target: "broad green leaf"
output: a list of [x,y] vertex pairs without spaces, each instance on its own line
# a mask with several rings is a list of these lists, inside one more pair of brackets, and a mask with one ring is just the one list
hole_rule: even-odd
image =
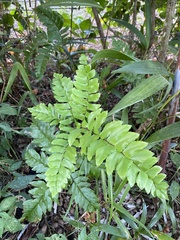
[[145,189],[148,194],[151,192],[153,185],[153,181],[150,179],[148,179],[146,184]]
[[170,190],[169,188],[171,199],[172,197],[172,201],[173,201],[179,196],[180,192],[180,185],[175,181],[173,181],[170,186]]
[[146,174],[152,179],[160,173],[162,169],[161,168],[160,166],[153,166],[153,167],[146,171]]
[[98,199],[96,195],[92,189],[90,187],[90,183],[88,182],[88,178],[83,176],[78,176],[79,172],[75,172],[72,176],[73,183],[71,187],[70,191],[76,203],[77,204],[86,211],[91,212],[92,212],[98,209],[99,208],[99,204]]
[[83,240],[87,239],[86,228],[85,226],[81,231],[79,235],[78,236],[78,240]]
[[121,68],[114,71],[112,72],[115,74],[120,73],[124,73],[141,74],[160,74],[165,76],[169,76],[169,74],[165,67],[159,62],[157,61],[145,60],[141,60],[143,61],[136,62],[126,65]]
[[132,161],[125,157],[124,157],[121,159],[120,160],[117,166],[117,170],[116,168],[118,174],[122,180],[124,180],[127,174],[128,170],[133,163]]
[[128,158],[132,158],[135,153],[140,150],[143,150],[147,145],[147,143],[142,141],[135,141],[133,142],[132,142],[127,146],[123,152],[124,155]]
[[99,166],[100,166],[105,159],[114,151],[115,151],[114,147],[109,144],[108,145],[105,141],[103,146],[96,149],[96,165]]
[[17,115],[17,109],[16,109],[10,105],[6,103],[1,103],[0,106],[0,114],[9,115]]
[[14,206],[16,201],[16,197],[12,196],[13,197],[7,197],[0,202],[0,211],[6,211],[10,210],[10,208]]
[[171,161],[175,164],[177,168],[180,168],[180,154],[176,153],[170,153]]
[[140,170],[135,164],[132,164],[129,169],[127,174],[127,178],[129,183],[131,187],[133,187],[136,181],[137,176]]
[[121,52],[114,50],[108,49],[104,49],[106,50],[102,50],[96,53],[92,60],[92,64],[96,62],[98,60],[106,59],[110,60],[114,59],[112,60],[124,60],[137,61],[139,60],[132,56],[129,56],[129,55],[122,52]]
[[152,144],[164,141],[165,140],[173,138],[178,137],[180,136],[180,122],[176,122],[161,129],[152,134],[151,136],[146,139],[146,142],[150,143],[151,144]]
[[8,231],[14,233],[19,231],[23,229],[23,227],[20,222],[21,221],[17,221],[19,220],[13,217],[8,218],[10,219],[6,219],[8,220],[6,226],[6,231]]
[[134,132],[128,132],[123,134],[122,134],[120,138],[116,143],[115,146],[117,149],[117,150],[121,152],[124,148],[125,150],[126,145],[127,147],[128,145],[129,144],[138,138],[139,134]]
[[20,134],[17,130],[15,130],[12,128],[10,126],[7,122],[0,122],[0,129],[4,130],[6,132],[17,132],[15,133]]
[[11,216],[5,212],[0,212],[0,216],[2,219],[4,223],[4,232],[8,231],[9,232],[14,233],[23,229],[23,227],[18,219],[15,218]]
[[112,153],[106,158],[106,164],[105,162],[106,170],[106,171],[109,176],[110,173],[111,175],[114,170],[115,170],[116,166],[116,165],[120,160],[123,156],[122,154],[116,151]]
[[166,79],[160,75],[154,75],[150,77],[146,79],[145,79],[136,87],[124,96],[119,102],[109,113],[109,115],[115,114],[117,112],[123,109],[151,96],[164,88],[168,85],[168,83]]
[[147,159],[151,160],[151,158],[153,155],[154,154],[150,151],[145,149],[144,150],[138,151],[133,154],[132,159],[133,161],[138,162],[142,162],[143,163],[145,159]]
[[136,179],[137,183],[137,185],[138,185],[140,189],[144,189],[147,184],[148,178],[148,176],[145,172],[141,171],[140,171],[137,177],[137,181]]
[[[117,133],[116,129],[117,131],[117,129],[121,129],[122,123],[124,122],[120,121],[112,121],[114,122],[107,123],[105,127],[103,129],[101,133],[101,139],[107,138],[108,137],[113,134],[113,132]],[[130,126],[128,125],[127,131],[129,130]]]
[[82,21],[79,25],[82,31],[89,30],[91,29],[92,25],[91,20],[89,19],[85,19],[87,20]]
[[20,190],[26,188],[30,183],[31,182],[35,179],[36,175],[29,175],[25,176],[21,176],[15,177],[15,179],[11,182],[8,184],[8,187],[12,189],[18,191],[16,190]]
[[174,240],[176,239],[172,238],[168,235],[162,232],[154,230],[151,231],[153,235],[158,239],[156,240]]
[[47,0],[46,3],[43,4],[43,6],[50,6],[48,7],[55,6],[79,6],[77,7],[81,6],[92,7],[102,8],[102,6],[95,1],[93,0]]

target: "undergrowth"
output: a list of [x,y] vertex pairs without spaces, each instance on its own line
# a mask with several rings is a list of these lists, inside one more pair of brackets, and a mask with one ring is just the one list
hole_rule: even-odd
[[[96,223],[87,224],[84,228],[76,229],[80,236],[84,233],[84,239],[89,239],[86,230],[90,230],[90,235],[94,234],[94,239],[103,239],[101,232],[118,237],[132,239],[132,232],[127,229],[121,222],[120,218],[129,219],[136,222],[136,227],[132,226],[133,232],[140,235],[142,234],[153,237],[153,235],[146,226],[129,214],[127,210],[122,205],[128,192],[136,185],[148,194],[161,200],[164,206],[165,202],[168,198],[167,193],[168,184],[164,180],[166,175],[161,173],[161,168],[155,164],[158,160],[151,151],[146,149],[147,143],[142,141],[138,140],[139,134],[130,131],[131,126],[123,123],[122,121],[108,117],[108,112],[103,110],[97,102],[100,96],[98,79],[95,77],[96,73],[87,62],[85,55],[80,56],[80,64],[73,81],[69,78],[65,77],[61,74],[54,74],[53,83],[53,94],[58,103],[45,105],[43,102],[29,110],[34,118],[33,123],[26,133],[30,134],[33,140],[25,152],[26,163],[36,172],[37,178],[31,183],[32,189],[28,192],[32,195],[32,199],[26,200],[23,204],[24,211],[21,221],[26,220],[33,222],[40,221],[45,213],[51,210],[54,202],[58,203],[58,196],[62,191],[67,190],[71,195],[71,199],[69,209],[74,201],[78,207],[89,213],[97,212],[97,216]],[[100,223],[100,215],[104,205],[108,213],[107,224]],[[122,190],[124,192],[123,196],[117,203],[115,199]],[[99,199],[99,195],[102,190],[104,197],[103,206]],[[91,186],[93,178],[96,182],[96,186],[93,190]],[[115,222],[116,227],[111,226],[111,222]],[[100,185],[100,178],[102,181],[102,186]]]

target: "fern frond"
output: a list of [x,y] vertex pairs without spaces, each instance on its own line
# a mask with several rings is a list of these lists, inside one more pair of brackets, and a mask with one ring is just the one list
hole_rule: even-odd
[[[89,146],[86,146],[87,150],[87,156],[89,160],[94,158],[98,167],[101,164],[105,161],[106,170],[109,174],[116,170],[120,178],[124,180],[126,177],[131,187],[136,183],[140,189],[144,189],[154,197],[167,198],[166,190],[168,186],[166,182],[163,182],[165,174],[160,173],[161,168],[153,165],[159,160],[157,158],[153,157],[153,153],[146,149],[147,143],[142,141],[137,141],[138,134],[129,132],[129,125],[122,125],[122,122],[116,121],[107,124],[101,132],[98,137],[96,141],[90,142]],[[126,139],[126,141],[122,140]],[[91,125],[90,130],[91,132]]]
[[40,103],[40,104],[32,108],[29,108],[29,110],[34,118],[45,122],[50,123],[50,125],[57,125],[59,122],[59,114],[53,106],[52,104],[48,104],[48,106],[47,107],[44,103]]
[[50,41],[57,40],[61,42],[62,42],[62,39],[60,33],[59,35],[59,30],[62,28],[63,24],[64,21],[62,16],[56,11],[54,11],[50,8],[46,8],[42,6],[39,6],[35,8],[35,12],[36,12],[41,22],[47,27],[48,37]]
[[68,141],[68,134],[66,133],[61,133],[57,135],[56,136],[55,140],[53,140],[52,145],[53,145],[51,149],[50,150],[52,153],[50,157],[48,159],[48,167],[49,167],[45,174],[46,176],[47,184],[51,192],[53,197],[57,195],[62,189],[66,187],[67,184],[72,172],[76,170],[74,165],[76,162],[76,149],[73,147],[69,146]]
[[42,219],[42,215],[51,210],[52,206],[53,200],[50,193],[49,189],[44,181],[34,181],[31,185],[35,187],[33,189],[29,191],[33,196],[34,199],[32,199],[25,201],[23,205],[24,207],[24,212],[22,218],[22,219],[26,219],[31,222],[36,222],[41,220]]
[[50,57],[50,53],[52,49],[52,46],[50,45],[45,45],[47,46],[43,46],[43,47],[38,49],[38,52],[36,57],[35,58],[35,71],[36,77],[39,79],[37,80],[41,80],[46,69],[46,67],[49,61]]
[[41,148],[42,151],[49,152],[49,150],[52,145],[52,141],[54,140],[55,136],[55,127],[53,126],[50,127],[48,123],[37,120],[34,120],[30,127],[26,129],[25,129],[24,133],[28,134],[29,135],[33,138],[32,143],[34,143],[37,147]]
[[90,187],[90,183],[88,183],[88,178],[83,176],[78,176],[78,175],[77,171],[76,173],[73,173],[71,177],[73,182],[70,191],[76,203],[77,204],[86,211],[88,212],[92,212],[99,208],[98,198],[97,197],[94,192]]
[[72,108],[72,112],[73,116],[75,119],[83,121],[88,116],[89,112],[97,110],[100,106],[99,104],[95,104],[98,100],[100,96],[98,92],[99,86],[98,80],[95,76],[95,71],[91,69],[91,65],[87,63],[87,59],[83,54],[80,58],[80,63],[82,64],[78,66],[78,71],[77,69],[75,79],[74,86],[71,96],[72,100],[70,104]]
[[[140,189],[145,189],[147,193],[151,193],[153,197],[158,197],[162,199],[167,199],[167,183],[163,181],[166,176],[160,172],[162,168],[154,166],[158,160],[154,157],[152,152],[146,149],[147,143],[138,140],[139,134],[130,131],[131,126],[118,121],[113,121],[107,124],[107,112],[102,110],[96,102],[99,98],[98,90],[99,86],[98,81],[95,77],[95,72],[91,69],[91,65],[87,63],[86,56],[80,56],[80,64],[76,73],[75,80],[73,83],[69,78],[66,78],[59,74],[54,75],[53,86],[53,91],[58,102],[55,106],[50,105],[46,106],[42,104],[31,109],[30,110],[34,117],[54,125],[57,124],[59,128],[59,134],[55,135],[50,151],[50,155],[48,159],[48,170],[45,172],[47,184],[54,198],[61,190],[67,186],[68,180],[76,169],[76,157],[80,155],[85,156],[90,161],[94,161],[97,167],[101,166],[105,166],[107,174],[117,173],[122,180],[126,180],[132,188],[136,183]],[[75,188],[77,191],[77,185],[81,183],[78,181]],[[80,179],[83,181],[86,179]]]
[[25,151],[25,156],[26,162],[32,169],[33,170],[37,172],[38,173],[45,173],[48,167],[47,166],[47,157],[44,152],[41,152],[41,155],[37,153],[34,149],[27,149],[26,153]]

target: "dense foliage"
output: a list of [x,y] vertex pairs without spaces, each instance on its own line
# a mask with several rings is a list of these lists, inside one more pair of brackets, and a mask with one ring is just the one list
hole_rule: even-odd
[[[180,89],[180,54],[177,58],[179,43],[179,1],[173,0],[164,1],[152,0],[137,1],[123,0],[110,1],[100,0],[79,0],[75,1],[61,0],[25,2],[13,1],[0,1],[0,82],[1,86],[0,103],[0,128],[1,132],[0,149],[0,237],[7,240],[11,235],[16,239],[103,239],[177,239],[180,233],[178,224],[179,198],[180,188],[179,184],[180,150],[179,140],[180,134],[179,109],[178,100]],[[52,222],[58,215],[59,233]],[[46,230],[40,229],[41,225],[46,226]],[[30,228],[36,224],[35,232]],[[68,226],[66,230],[61,226],[65,224]]]

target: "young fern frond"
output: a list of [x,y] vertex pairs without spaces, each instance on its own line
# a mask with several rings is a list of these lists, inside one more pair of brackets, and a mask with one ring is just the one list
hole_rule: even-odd
[[[164,181],[165,175],[160,173],[161,168],[155,165],[159,159],[154,157],[152,152],[146,149],[147,143],[138,140],[139,134],[130,131],[131,126],[123,123],[117,120],[107,123],[107,111],[103,111],[99,104],[96,103],[99,98],[98,87],[99,89],[98,80],[95,76],[95,71],[91,69],[91,65],[87,63],[87,59],[83,54],[80,58],[80,64],[76,73],[74,82],[69,78],[64,77],[60,74],[55,74],[53,81],[53,90],[57,103],[53,105],[49,104],[48,106],[41,104],[30,109],[34,118],[45,122],[50,125],[56,125],[59,130],[57,134],[54,134],[48,153],[49,154],[47,166],[47,170],[45,173],[47,183],[45,192],[49,189],[53,199],[64,188],[66,188],[69,179],[73,179],[72,191],[76,202],[81,206],[85,206],[85,210],[93,211],[98,207],[97,200],[93,196],[88,203],[89,195],[91,191],[85,177],[80,175],[77,176],[72,172],[79,171],[79,158],[86,159],[91,162],[95,163],[96,167],[104,166],[108,175],[116,172],[122,180],[127,181],[132,188],[136,183],[140,189],[144,189],[148,194],[151,193],[153,197],[157,197],[163,199],[167,199],[167,183]],[[33,200],[35,205],[41,204],[42,198],[38,200]],[[27,211],[31,208],[27,205]],[[42,208],[41,212],[44,212]]]

